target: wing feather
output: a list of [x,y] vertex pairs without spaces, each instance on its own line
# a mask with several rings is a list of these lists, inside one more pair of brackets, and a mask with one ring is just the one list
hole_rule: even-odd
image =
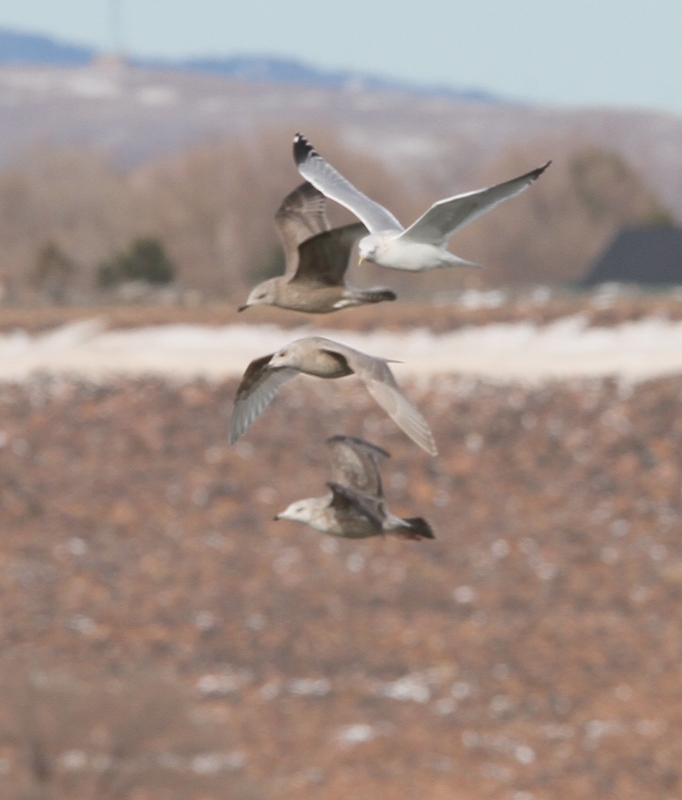
[[438,452],[431,430],[422,416],[401,391],[386,361],[360,352],[346,346],[335,343],[338,350],[346,359],[350,368],[361,378],[374,399],[406,434],[428,453],[435,456]]
[[298,246],[298,266],[290,282],[295,283],[303,283],[333,286],[343,286],[345,274],[348,268],[352,248],[359,237],[368,231],[362,223],[355,223],[347,226],[340,227],[321,233],[309,238]]
[[251,362],[246,371],[238,388],[230,423],[228,440],[230,445],[234,444],[245,432],[270,403],[281,385],[298,374],[298,370],[291,368],[268,369],[267,366],[272,356],[271,354]]
[[350,489],[379,498],[383,496],[379,465],[389,454],[384,450],[363,440],[348,436],[337,435],[327,439],[327,444],[330,450],[330,456],[332,471],[332,480],[337,483]]
[[309,142],[300,134],[295,134],[293,147],[294,159],[301,175],[327,197],[332,199],[349,209],[363,222],[371,233],[377,233],[383,231],[402,231],[403,227],[391,212],[362,193],[317,153]]
[[384,381],[374,379],[370,379],[365,381],[368,390],[372,396],[402,430],[417,444],[432,456],[439,455],[431,430],[423,417],[398,388]]
[[383,531],[382,519],[372,507],[372,498],[365,498],[342,485],[332,481],[326,484],[332,492],[330,507],[334,509],[342,528],[353,524],[353,518],[364,517],[378,533]]
[[284,249],[286,266],[285,274],[293,273],[297,267],[299,255],[298,248],[300,244],[311,237],[326,231],[330,228],[326,215],[326,201],[324,195],[308,182],[304,182],[284,198],[275,216],[275,226]]
[[521,176],[495,186],[443,199],[433,205],[397,238],[401,240],[441,246],[445,244],[451,235],[504,200],[513,197],[527,188],[541,175],[551,162]]

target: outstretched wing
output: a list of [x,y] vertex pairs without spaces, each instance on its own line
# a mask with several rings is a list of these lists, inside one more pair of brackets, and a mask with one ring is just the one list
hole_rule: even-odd
[[299,245],[307,239],[330,229],[326,214],[326,203],[324,195],[309,182],[305,182],[284,198],[275,216],[275,225],[284,249],[286,267],[285,274],[293,273],[297,267],[299,255],[298,250]]
[[361,439],[349,436],[338,435],[328,438],[326,442],[330,450],[330,456],[332,471],[332,480],[341,485],[374,497],[382,497],[383,495],[379,466],[382,461],[390,456],[386,451]]
[[298,374],[298,370],[291,368],[268,369],[268,365],[273,353],[250,362],[237,390],[232,416],[231,416],[228,441],[231,446],[236,442],[270,403],[281,385]]
[[325,345],[329,351],[333,349],[347,361],[349,368],[361,378],[374,399],[407,435],[428,453],[435,456],[438,452],[433,436],[427,423],[417,409],[412,405],[399,388],[392,373],[385,360],[367,355],[344,345],[334,342],[332,347]]
[[371,233],[377,233],[383,231],[402,231],[403,227],[391,212],[362,193],[355,187],[317,153],[309,142],[300,134],[295,135],[293,145],[294,159],[301,175],[318,189],[327,197],[332,199],[349,209],[363,222]]
[[533,183],[544,171],[552,163],[548,161],[545,165],[512,180],[484,189],[459,195],[441,200],[436,203],[399,236],[399,240],[442,246],[453,233],[495,206],[499,203],[520,193]]
[[290,282],[314,284],[332,286],[339,286],[344,284],[344,277],[348,267],[352,248],[358,238],[368,230],[361,222],[349,225],[329,230],[307,239],[298,248],[298,267]]
[[417,444],[432,456],[439,455],[431,430],[423,417],[419,412],[409,401],[396,385],[392,385],[384,379],[367,379],[365,382],[368,390],[377,403],[381,406],[400,428]]

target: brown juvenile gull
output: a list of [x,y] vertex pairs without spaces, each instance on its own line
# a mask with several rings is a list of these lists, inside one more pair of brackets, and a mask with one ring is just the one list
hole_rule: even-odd
[[386,288],[358,289],[345,285],[345,276],[354,244],[360,236],[367,233],[365,226],[359,223],[331,229],[326,217],[324,195],[306,181],[284,199],[275,217],[276,228],[284,249],[285,259],[285,274],[263,281],[252,290],[240,311],[255,305],[272,305],[305,313],[328,313],[347,307],[396,300],[395,293]]
[[275,516],[274,520],[285,519],[302,522],[323,533],[346,538],[363,538],[390,533],[409,539],[436,538],[427,521],[420,517],[402,519],[390,513],[384,501],[379,466],[382,460],[390,456],[385,450],[355,437],[337,435],[327,439],[332,467],[332,481],[327,484],[331,492],[323,497],[309,498],[293,502],[281,513]]
[[238,388],[230,424],[229,443],[234,444],[272,400],[281,385],[301,372],[323,378],[333,379],[355,374],[362,380],[372,396],[402,430],[421,447],[432,455],[437,455],[437,449],[431,432],[425,420],[400,390],[388,365],[389,360],[371,356],[339,343],[322,337],[308,337],[292,342],[274,353],[254,360],[248,366]]
[[352,211],[366,226],[370,234],[359,241],[360,261],[366,260],[388,268],[420,272],[439,267],[452,266],[481,266],[457,257],[446,250],[448,239],[458,230],[502,201],[518,194],[532,184],[548,166],[550,162],[514,179],[491,187],[446,198],[435,203],[406,230],[391,212],[362,193],[321,157],[300,133],[294,137],[294,158],[301,175],[324,194]]

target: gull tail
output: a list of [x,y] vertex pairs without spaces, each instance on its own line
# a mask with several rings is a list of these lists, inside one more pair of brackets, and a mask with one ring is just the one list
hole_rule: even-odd
[[424,518],[418,517],[412,518],[404,518],[402,521],[408,526],[409,530],[400,532],[401,537],[413,540],[430,539],[436,539],[435,535],[429,524]]

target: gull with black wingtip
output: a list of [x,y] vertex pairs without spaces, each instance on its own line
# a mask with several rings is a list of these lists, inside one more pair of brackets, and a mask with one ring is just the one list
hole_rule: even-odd
[[317,153],[309,142],[300,134],[295,135],[293,148],[294,158],[301,175],[326,196],[351,210],[364,224],[370,233],[359,241],[360,261],[366,260],[388,268],[419,272],[441,267],[454,266],[480,267],[480,265],[463,260],[446,250],[449,238],[457,231],[504,200],[515,196],[530,186],[549,166],[549,162],[521,176],[494,186],[446,198],[435,203],[406,230],[391,212],[361,192]]

